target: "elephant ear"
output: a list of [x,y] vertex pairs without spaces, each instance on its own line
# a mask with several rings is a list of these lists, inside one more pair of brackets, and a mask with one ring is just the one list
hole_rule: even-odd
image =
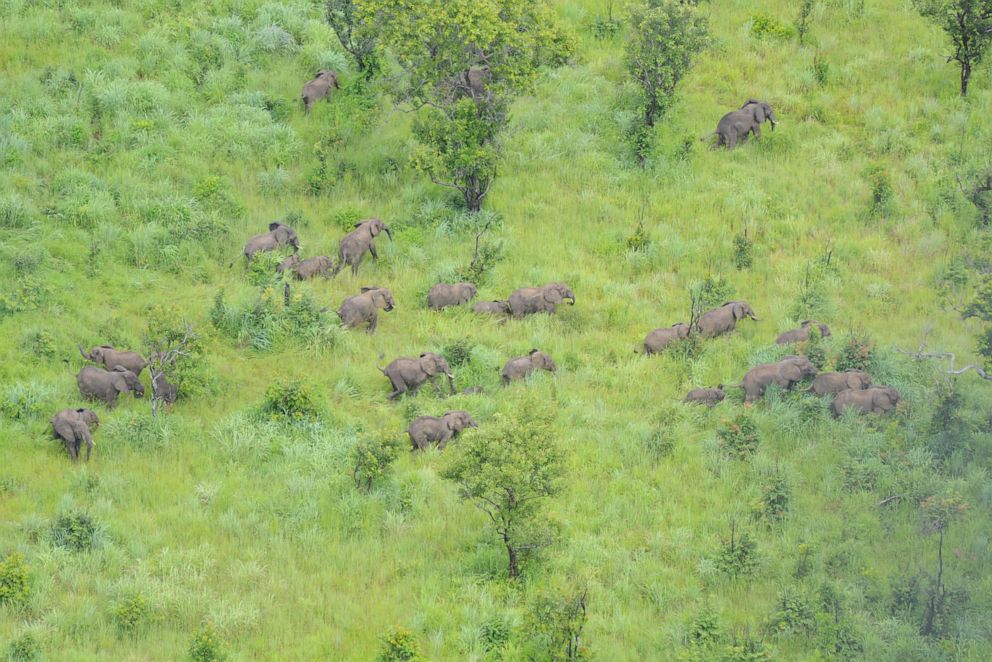
[[365,293],[371,291],[379,289],[378,286],[366,286],[361,288],[361,293]]
[[425,353],[420,355],[421,361],[421,366],[426,374],[431,375],[436,375],[439,369],[437,359],[435,355],[431,353]]
[[755,121],[761,123],[765,121],[766,117],[764,106],[762,103],[755,103],[753,112]]
[[802,380],[802,372],[800,368],[796,363],[789,361],[779,368],[780,375],[792,382],[797,382]]
[[544,298],[548,303],[557,304],[562,302],[563,298],[560,287],[558,286],[547,286],[544,291]]
[[271,222],[268,227],[270,231],[274,231],[281,226],[282,226],[282,223],[275,221],[276,222]]
[[732,313],[735,320],[739,320],[743,318],[745,314],[744,304],[740,302],[735,302],[732,306]]
[[127,368],[123,366],[119,365],[115,365],[112,369],[112,372],[128,372]]

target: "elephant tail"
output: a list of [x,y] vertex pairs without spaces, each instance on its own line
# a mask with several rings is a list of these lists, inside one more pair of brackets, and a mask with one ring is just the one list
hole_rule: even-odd
[[718,131],[713,131],[699,138],[700,141],[704,141],[713,137],[717,135]]

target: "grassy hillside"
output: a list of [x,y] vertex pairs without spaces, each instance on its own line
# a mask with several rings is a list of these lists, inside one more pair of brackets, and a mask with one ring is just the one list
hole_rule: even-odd
[[[816,4],[809,45],[753,31],[757,14],[791,25],[799,3],[776,0],[704,3],[715,41],[686,80],[646,170],[634,166],[623,135],[634,108],[623,74],[623,37],[595,29],[608,15],[605,0],[554,3],[579,43],[573,64],[543,73],[533,94],[515,103],[501,171],[483,212],[494,225],[483,241],[502,250],[478,298],[504,298],[517,287],[565,280],[578,299],[557,314],[501,323],[460,310],[427,311],[425,292],[469,263],[480,223],[408,165],[411,114],[390,105],[380,82],[363,86],[322,19],[323,3],[210,0],[198,3],[0,0],[0,558],[20,553],[29,567],[30,595],[24,603],[0,605],[0,651],[36,646],[48,660],[174,660],[186,655],[196,628],[209,620],[232,659],[375,659],[382,637],[399,626],[412,630],[429,660],[499,659],[488,650],[505,630],[504,659],[520,659],[528,645],[528,612],[538,595],[588,586],[587,654],[594,660],[746,659],[744,641],[761,646],[771,659],[984,660],[992,658],[990,546],[992,430],[989,386],[968,373],[954,380],[895,351],[922,343],[973,360],[975,327],[957,312],[978,276],[961,265],[990,245],[954,178],[987,165],[992,78],[982,66],[966,102],[957,97],[956,70],[944,62],[944,38],[901,1],[825,0]],[[482,425],[532,399],[544,405],[568,454],[564,492],[547,505],[561,540],[527,565],[520,581],[506,582],[504,554],[480,513],[440,473],[449,451],[408,454],[404,428],[417,415],[467,408]],[[150,317],[187,317],[202,338],[201,380],[169,412],[152,421],[147,400],[124,398],[114,411],[94,405],[102,420],[92,462],[73,466],[49,433],[49,416],[80,401],[74,376],[83,363],[75,343],[140,347]],[[833,368],[853,335],[874,342],[873,376],[902,390],[906,406],[887,419],[831,418],[826,403],[800,393],[776,393],[746,409],[737,390],[712,411],[680,404],[690,387],[737,383],[748,368],[788,353],[774,338],[810,315],[831,325],[825,365]],[[358,274],[294,286],[295,306],[331,309],[366,284],[389,286],[398,302],[373,336],[337,329],[336,320],[286,322],[279,284],[241,264],[241,246],[273,220],[291,218],[306,256],[332,254],[355,218],[384,218],[396,235]],[[695,357],[635,354],[647,331],[689,318],[689,289],[705,281],[716,299],[746,298],[761,319],[704,345]],[[378,364],[428,350],[459,356],[458,387],[482,385],[484,393],[439,399],[429,390],[394,403]],[[951,492],[971,506],[944,534],[944,579],[950,592],[939,635],[919,635],[924,596],[936,567],[937,538],[920,532],[920,503]],[[781,125],[740,149],[709,151],[698,139],[750,95],[772,102]],[[404,447],[393,473],[366,496],[350,477],[350,450],[366,434],[396,435]],[[271,384],[298,380],[314,393],[323,415],[306,426],[260,421],[257,413]],[[501,389],[502,363],[534,347],[552,354],[560,371]],[[756,422],[760,446],[749,460],[727,459],[716,434],[741,412]],[[716,560],[733,524],[756,542],[751,574],[728,578]],[[342,71],[343,91],[304,116],[298,90],[316,69]],[[96,528],[93,549],[69,550],[53,534],[61,515],[83,512]],[[784,483],[789,505],[781,522],[754,516],[769,488]],[[753,266],[737,269],[734,237],[753,240]]]

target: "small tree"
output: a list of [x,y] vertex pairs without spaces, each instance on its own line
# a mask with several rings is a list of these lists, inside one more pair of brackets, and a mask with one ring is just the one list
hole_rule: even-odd
[[158,410],[163,402],[173,403],[178,395],[178,390],[182,380],[182,371],[200,352],[199,339],[189,322],[180,316],[177,310],[171,307],[155,306],[150,313],[143,346],[148,356],[148,365],[152,389],[151,407],[153,417],[157,415]]
[[354,0],[327,0],[327,21],[337,36],[342,46],[353,58],[359,71],[363,74],[366,79],[371,79],[379,69],[379,59],[376,52],[377,42],[374,32],[362,19]]
[[930,496],[921,503],[921,528],[925,536],[938,533],[937,571],[931,588],[928,592],[920,633],[926,636],[933,634],[936,629],[936,621],[945,610],[945,600],[946,592],[943,580],[943,559],[942,550],[944,534],[950,523],[964,513],[970,506],[957,495],[950,494],[943,496]]
[[367,493],[371,491],[373,484],[387,475],[393,463],[397,458],[399,445],[396,439],[389,437],[374,436],[359,440],[352,453],[352,475],[356,488]]
[[461,496],[486,513],[507,552],[509,578],[519,577],[521,556],[550,543],[550,534],[541,519],[541,505],[548,498],[558,494],[562,469],[562,453],[553,435],[551,424],[552,415],[528,403],[514,416],[501,415],[483,430],[465,435],[451,462],[442,475],[458,484]]
[[812,14],[817,0],[800,0],[800,5],[799,12],[795,24],[796,31],[799,43],[801,45],[805,44],[806,37],[808,33],[810,26]]
[[563,595],[544,592],[539,595],[532,606],[527,618],[527,627],[534,640],[532,644],[538,654],[529,657],[533,660],[548,660],[552,662],[572,662],[586,658],[586,649],[581,645],[583,631],[587,618],[587,606],[588,588],[584,587]]
[[992,0],[914,0],[914,4],[922,15],[937,24],[950,37],[954,51],[947,58],[947,62],[954,61],[960,65],[960,95],[966,96],[973,69],[981,62],[992,38]]

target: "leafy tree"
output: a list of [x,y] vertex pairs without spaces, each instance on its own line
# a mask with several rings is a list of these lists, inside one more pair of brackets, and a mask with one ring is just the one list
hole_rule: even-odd
[[175,307],[158,305],[152,308],[149,314],[144,341],[144,347],[149,359],[148,367],[151,379],[152,393],[151,403],[152,415],[156,416],[162,402],[171,401],[177,396],[179,387],[188,380],[196,368],[202,349],[199,338],[188,321],[186,321]]
[[380,63],[377,53],[377,40],[373,30],[363,20],[354,0],[328,0],[326,7],[327,21],[337,36],[342,46],[353,58],[359,71],[369,80],[379,71]]
[[520,575],[521,555],[550,543],[550,536],[540,517],[542,503],[559,492],[559,484],[562,473],[562,452],[553,435],[550,413],[529,404],[523,406],[518,414],[511,416],[501,415],[484,429],[464,436],[452,461],[442,475],[458,483],[461,496],[485,512],[506,549],[508,560],[508,574],[511,579]]
[[421,653],[419,645],[413,632],[405,628],[398,628],[382,638],[382,648],[380,654],[376,657],[376,662],[425,662],[427,658]]
[[960,95],[966,96],[973,69],[981,62],[992,38],[992,0],[914,0],[914,4],[922,15],[937,24],[950,37],[954,50],[947,60],[957,62],[960,67]]
[[372,436],[359,440],[352,452],[352,477],[357,488],[367,493],[371,491],[373,484],[387,475],[393,463],[397,458],[399,445],[396,439],[391,437]]
[[571,662],[587,658],[586,650],[582,643],[582,634],[587,618],[587,608],[588,588],[582,588],[562,595],[546,592],[541,593],[532,605],[527,618],[527,628],[533,638],[532,646],[539,651],[538,655],[531,655],[530,659],[548,660],[552,662]]
[[928,593],[924,616],[920,631],[924,636],[936,633],[938,618],[945,613],[946,588],[943,579],[943,556],[942,551],[944,534],[951,522],[964,514],[970,506],[954,493],[941,496],[930,496],[920,504],[921,526],[924,535],[938,534],[937,571],[931,588]]

